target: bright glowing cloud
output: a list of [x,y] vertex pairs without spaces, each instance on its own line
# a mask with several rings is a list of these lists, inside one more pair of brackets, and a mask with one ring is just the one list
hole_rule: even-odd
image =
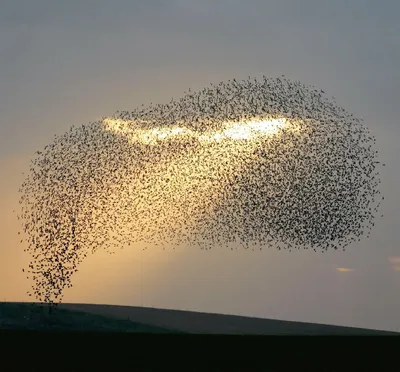
[[222,130],[210,131],[200,134],[184,126],[160,127],[156,127],[149,129],[143,129],[138,126],[145,123],[145,121],[132,121],[110,118],[104,118],[103,122],[105,129],[128,137],[131,142],[139,142],[144,144],[153,145],[160,141],[176,137],[187,138],[196,138],[201,142],[220,142],[226,140],[246,140],[255,139],[259,137],[274,135],[284,128],[290,129],[295,132],[300,124],[296,121],[290,121],[284,118],[270,119],[255,118],[252,120],[247,120],[236,122],[226,122]]
[[388,259],[391,264],[398,264],[396,263],[400,264],[400,257],[391,257]]
[[340,267],[336,269],[338,272],[352,272],[355,270],[351,268],[346,268]]

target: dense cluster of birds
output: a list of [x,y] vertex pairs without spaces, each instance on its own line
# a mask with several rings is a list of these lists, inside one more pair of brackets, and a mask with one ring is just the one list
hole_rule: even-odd
[[54,303],[61,301],[64,289],[71,286],[71,277],[84,257],[98,249],[105,249],[112,253],[118,248],[129,246],[198,246],[202,249],[220,247],[261,249],[272,246],[278,249],[310,249],[323,252],[329,249],[341,249],[369,234],[380,204],[378,154],[375,148],[375,139],[361,121],[338,106],[334,99],[328,99],[324,92],[282,76],[278,78],[232,80],[208,87],[198,92],[186,92],[182,98],[166,103],[139,107],[132,111],[117,112],[112,116],[78,127],[74,127],[37,152],[20,192],[22,231],[27,250],[33,257],[26,272],[34,281],[31,293],[41,302]]

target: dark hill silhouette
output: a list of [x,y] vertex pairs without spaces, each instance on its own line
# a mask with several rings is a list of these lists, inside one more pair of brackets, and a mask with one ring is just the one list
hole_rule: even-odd
[[[310,323],[219,314],[152,308],[113,305],[81,304],[66,303],[59,305],[52,315],[43,315],[48,327],[56,329],[113,331],[157,333],[189,333],[200,334],[289,335],[400,335],[400,333],[378,330]],[[32,318],[32,303],[2,303],[0,307],[0,328],[4,328],[4,323],[8,321],[8,328],[35,328],[34,324],[27,321],[28,316]],[[13,307],[12,320],[5,318]],[[38,323],[36,314],[36,328],[41,330],[44,326]],[[8,308],[9,312],[4,310]]]

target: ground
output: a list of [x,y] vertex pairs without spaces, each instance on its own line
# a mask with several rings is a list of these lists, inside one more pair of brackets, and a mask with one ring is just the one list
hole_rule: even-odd
[[2,302],[0,306],[0,329],[60,330],[77,331],[103,331],[156,333],[224,334],[295,335],[400,335],[399,333],[384,331],[319,324],[245,317],[240,316],[151,308],[110,305],[80,304],[62,304],[50,314],[47,306],[29,303],[10,303]]
[[129,332],[160,333],[169,333],[174,332],[164,328],[155,326],[138,323],[125,319],[121,319],[94,314],[87,313],[82,311],[73,311],[60,308],[53,310],[50,314],[47,306],[25,303],[3,303],[0,303],[0,329],[46,330],[57,331],[98,331]]

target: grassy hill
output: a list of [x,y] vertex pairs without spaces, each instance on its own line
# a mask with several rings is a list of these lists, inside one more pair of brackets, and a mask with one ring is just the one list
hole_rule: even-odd
[[74,311],[60,308],[54,309],[50,314],[47,306],[27,303],[3,303],[0,303],[0,329],[62,331],[89,331],[112,332],[129,332],[152,333],[181,333],[160,327],[133,322],[129,320],[89,313],[77,310]]
[[248,334],[271,335],[400,335],[400,333],[394,332],[318,324],[257,318],[229,315],[139,307],[108,305],[82,304],[62,304],[50,314],[47,307],[39,304],[23,303],[0,303],[0,329],[15,329],[79,331],[162,333],[222,334]]

